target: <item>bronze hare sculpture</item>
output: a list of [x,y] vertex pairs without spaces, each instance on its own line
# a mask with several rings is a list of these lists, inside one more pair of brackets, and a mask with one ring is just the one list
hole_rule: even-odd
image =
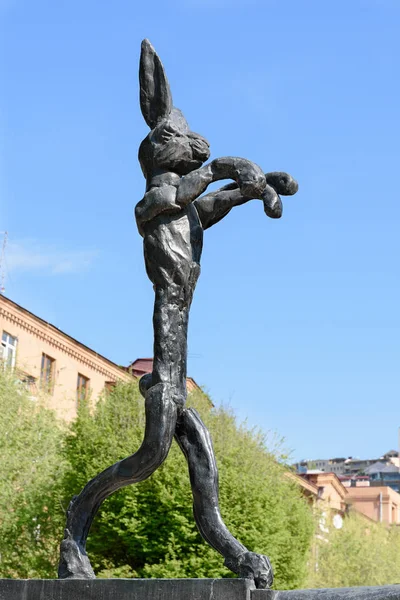
[[[241,577],[252,578],[258,588],[270,587],[274,578],[268,557],[251,552],[232,535],[222,520],[218,502],[218,473],[209,433],[196,411],[185,407],[186,389],[187,337],[189,310],[199,274],[204,230],[219,222],[234,207],[254,199],[263,200],[265,214],[276,219],[282,215],[281,195],[293,195],[298,189],[297,183],[289,174],[278,172],[264,174],[257,165],[243,158],[231,157],[218,158],[202,166],[209,157],[209,144],[202,136],[191,131],[181,111],[174,107],[169,86],[162,63],[149,41],[143,40],[140,61],[140,103],[143,116],[151,131],[140,145],[139,159],[146,182],[145,194],[136,207],[135,214],[139,233],[143,236],[146,271],[154,287],[155,299],[153,320],[154,330],[154,360],[152,373],[141,378],[140,390],[145,399],[146,423],[143,443],[135,453],[111,466],[91,480],[79,494],[73,498],[68,509],[65,536],[61,544],[59,578],[95,578],[85,547],[87,536],[94,517],[101,503],[113,492],[125,486],[146,479],[161,465],[167,456],[174,436],[187,459],[193,496],[194,517],[202,537],[224,557],[226,566]],[[234,182],[205,195],[201,195],[213,181],[229,179]]]

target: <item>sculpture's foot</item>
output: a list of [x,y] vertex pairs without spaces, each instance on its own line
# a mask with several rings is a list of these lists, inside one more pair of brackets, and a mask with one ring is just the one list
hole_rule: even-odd
[[60,559],[58,571],[58,579],[94,579],[95,575],[87,555],[85,549],[72,539],[67,529],[66,531],[66,535],[60,546]]
[[273,582],[273,569],[267,556],[248,551],[235,558],[226,558],[224,564],[226,566],[240,577],[254,580],[256,588],[261,589],[269,588]]

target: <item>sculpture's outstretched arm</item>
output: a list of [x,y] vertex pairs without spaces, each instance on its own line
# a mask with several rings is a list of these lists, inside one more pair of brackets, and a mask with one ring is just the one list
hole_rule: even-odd
[[265,173],[267,185],[261,194],[250,197],[244,196],[236,183],[229,184],[215,191],[200,197],[194,203],[200,218],[203,228],[206,229],[217,223],[228,214],[233,207],[242,205],[252,199],[258,199],[263,200],[265,213],[272,218],[279,218],[282,214],[282,205],[279,194],[286,195],[292,195],[298,191],[298,184],[289,174],[280,172]]
[[144,224],[152,220],[157,216],[163,213],[179,213],[182,208],[197,199],[207,188],[213,182],[225,179],[235,180],[235,187],[239,187],[241,194],[249,199],[259,197],[265,188],[266,183],[264,174],[259,166],[246,159],[234,157],[222,157],[214,160],[208,164],[192,171],[181,179],[174,173],[168,173],[166,181],[162,176],[158,184],[153,177],[152,186],[148,188],[142,200],[136,205],[135,215],[140,235],[144,236]]
[[180,182],[177,190],[176,201],[178,205],[185,206],[197,199],[207,188],[213,182],[225,179],[229,179],[234,180],[239,187],[243,196],[251,198],[258,197],[263,191],[266,185],[265,176],[260,167],[254,163],[246,159],[235,157],[223,157],[215,159],[208,164],[201,167],[191,172],[183,177]]
[[217,223],[229,213],[233,207],[238,206],[247,202],[252,199],[242,195],[236,184],[231,184],[231,186],[226,186],[216,191],[207,194],[197,199],[194,203],[204,230]]

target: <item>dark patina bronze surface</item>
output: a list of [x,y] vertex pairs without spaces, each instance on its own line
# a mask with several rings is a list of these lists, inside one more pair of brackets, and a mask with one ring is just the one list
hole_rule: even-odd
[[[196,411],[185,407],[186,393],[187,336],[189,312],[200,269],[204,230],[217,223],[235,207],[254,199],[263,200],[265,214],[276,219],[283,213],[280,195],[292,195],[298,190],[297,183],[289,174],[278,172],[264,174],[260,167],[247,159],[235,157],[218,158],[203,166],[209,155],[209,144],[202,136],[191,131],[181,111],[174,107],[168,82],[161,61],[149,41],[143,40],[140,61],[140,103],[143,116],[151,131],[140,145],[139,159],[146,182],[145,194],[136,207],[135,213],[138,229],[144,240],[144,255],[147,274],[154,286],[155,300],[153,320],[154,330],[154,353],[153,372],[140,380],[140,390],[145,398],[146,422],[144,439],[137,452],[111,466],[91,480],[79,494],[73,498],[68,509],[65,536],[61,544],[59,578],[95,578],[85,549],[87,536],[94,517],[101,503],[113,492],[125,486],[146,479],[160,466],[167,456],[174,436],[187,459],[193,495],[194,516],[202,537],[225,558],[225,565],[241,577],[253,579],[257,588],[268,588],[273,582],[273,573],[268,557],[251,552],[232,535],[222,520],[218,502],[218,473],[209,433]],[[210,193],[202,195],[212,182],[229,179],[233,182]]]

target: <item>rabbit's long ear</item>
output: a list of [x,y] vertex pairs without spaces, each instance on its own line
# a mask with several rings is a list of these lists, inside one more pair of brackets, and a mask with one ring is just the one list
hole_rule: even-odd
[[170,114],[172,107],[172,98],[167,78],[165,74],[163,66],[157,54],[149,41],[146,39],[142,41],[140,63],[139,77],[140,83],[140,103],[143,116],[150,128],[154,128],[158,121]]

